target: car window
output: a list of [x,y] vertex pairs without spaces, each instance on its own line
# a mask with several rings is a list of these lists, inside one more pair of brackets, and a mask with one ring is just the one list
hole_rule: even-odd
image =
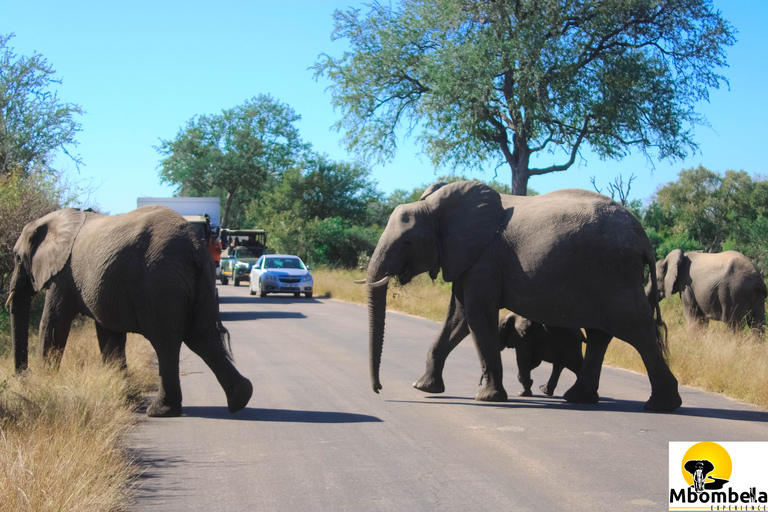
[[271,269],[303,269],[305,268],[303,264],[300,259],[293,257],[279,258],[281,257],[270,257],[266,259],[264,268]]
[[264,258],[263,256],[259,258],[256,263],[255,263],[253,268],[261,268],[263,263]]
[[237,259],[238,258],[256,258],[260,256],[260,254],[254,252],[252,249],[248,248],[239,248],[235,250]]

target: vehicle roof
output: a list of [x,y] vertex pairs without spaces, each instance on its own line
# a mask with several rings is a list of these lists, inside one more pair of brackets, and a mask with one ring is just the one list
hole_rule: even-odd
[[288,258],[290,257],[300,259],[302,259],[295,255],[281,254],[267,254],[269,255],[264,255],[264,257],[269,258]]

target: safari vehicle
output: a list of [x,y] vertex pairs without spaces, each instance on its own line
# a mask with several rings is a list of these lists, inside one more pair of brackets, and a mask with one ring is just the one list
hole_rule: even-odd
[[225,248],[222,254],[220,270],[220,281],[225,286],[232,278],[234,286],[239,286],[241,281],[248,281],[250,277],[250,271],[256,261],[267,252],[266,242],[268,233],[264,230],[242,230],[222,229],[221,234],[222,244]]

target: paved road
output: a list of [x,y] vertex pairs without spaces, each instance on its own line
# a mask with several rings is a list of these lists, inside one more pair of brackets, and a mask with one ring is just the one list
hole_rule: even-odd
[[[219,286],[223,319],[230,332],[237,366],[254,383],[255,391],[248,408],[232,416],[227,412],[224,395],[208,368],[185,348],[182,354],[184,417],[144,420],[130,440],[145,471],[137,483],[135,510],[170,511],[438,511],[498,510],[535,511],[666,510],[668,497],[668,442],[768,440],[768,412],[688,388],[681,388],[684,405],[676,414],[652,414],[641,409],[651,390],[646,377],[619,370],[603,368],[600,405],[576,407],[557,398],[513,398],[506,404],[477,403],[473,399],[481,371],[472,342],[465,340],[449,359],[445,375],[447,390],[445,395],[425,395],[410,386],[422,373],[426,351],[440,325],[404,315],[389,314],[381,373],[384,389],[378,396],[370,390],[367,357],[367,312],[364,307],[328,299],[250,298],[247,287]],[[518,391],[514,354],[505,352],[506,387],[512,396]],[[534,372],[535,388],[547,378],[549,366]],[[575,378],[564,372],[558,394],[569,387]]]

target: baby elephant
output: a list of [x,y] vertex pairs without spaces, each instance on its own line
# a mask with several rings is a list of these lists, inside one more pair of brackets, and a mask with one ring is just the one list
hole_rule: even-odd
[[563,368],[567,368],[578,375],[583,362],[582,343],[585,339],[580,329],[572,328],[549,327],[529,320],[514,313],[510,313],[499,322],[499,338],[501,351],[506,347],[515,349],[518,368],[518,378],[524,389],[518,396],[532,396],[531,387],[533,383],[530,374],[533,369],[539,366],[542,361],[552,362],[553,366],[552,372],[548,382],[540,387],[541,391],[547,395],[552,396]]

